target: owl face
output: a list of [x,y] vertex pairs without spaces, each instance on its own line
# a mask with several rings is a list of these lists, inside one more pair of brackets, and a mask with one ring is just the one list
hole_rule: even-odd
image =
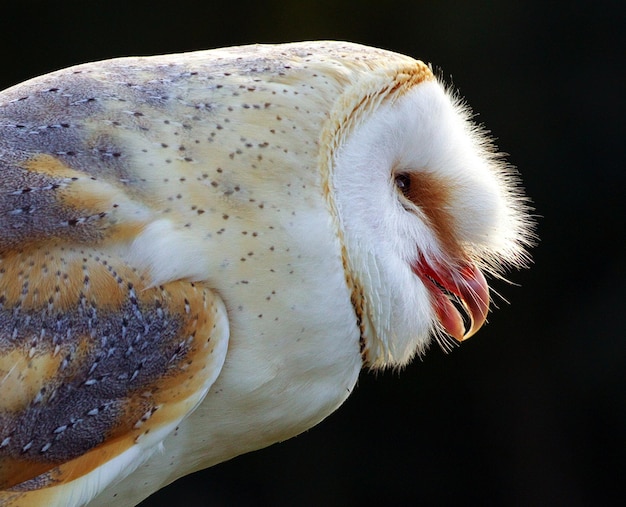
[[524,248],[529,238],[526,207],[518,189],[513,171],[494,154],[491,144],[469,120],[467,110],[454,99],[441,84],[431,76],[400,96],[389,99],[355,129],[337,152],[333,170],[333,180],[349,265],[359,294],[355,306],[361,311],[365,359],[373,368],[405,364],[416,353],[423,353],[433,335],[446,347],[445,335],[452,336],[460,341],[472,335],[484,323],[489,307],[489,290],[482,271],[497,273],[503,266],[524,263]]

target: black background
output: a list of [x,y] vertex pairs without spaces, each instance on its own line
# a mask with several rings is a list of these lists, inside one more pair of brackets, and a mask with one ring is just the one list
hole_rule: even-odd
[[64,66],[111,57],[168,53],[256,42],[277,42],[325,38],[351,40],[390,49],[433,63],[461,92],[519,170],[536,209],[540,242],[533,250],[534,266],[529,270],[510,274],[516,285],[495,284],[507,300],[478,335],[446,356],[434,346],[427,356],[400,373],[362,374],[358,388],[344,406],[317,427],[294,439],[184,478],[141,504],[145,507],[172,505],[195,506],[510,505],[623,505],[626,500],[626,338],[624,328],[625,137],[626,77],[624,72],[626,19],[621,1],[394,1],[373,0],[273,1],[38,1],[2,2],[0,6],[0,88]]

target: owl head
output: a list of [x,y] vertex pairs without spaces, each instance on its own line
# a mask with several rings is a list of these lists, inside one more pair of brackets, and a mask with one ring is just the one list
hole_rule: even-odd
[[503,160],[484,131],[472,122],[469,109],[419,61],[411,61],[408,65],[398,68],[393,79],[384,75],[384,87],[372,79],[369,89],[349,90],[353,95],[352,108],[346,106],[350,101],[345,96],[333,125],[339,125],[329,135],[328,171],[333,204],[336,208],[344,246],[344,255],[353,302],[360,320],[364,359],[372,367],[401,366],[426,349],[433,336],[446,349],[454,342],[449,337],[462,341],[476,332],[485,321],[489,308],[489,289],[483,273],[498,276],[508,267],[519,267],[528,262],[526,249],[532,242],[532,227],[527,200],[522,193],[515,170]]

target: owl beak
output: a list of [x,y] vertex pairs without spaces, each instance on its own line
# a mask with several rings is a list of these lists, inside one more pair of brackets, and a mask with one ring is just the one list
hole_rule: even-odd
[[[435,312],[444,330],[451,336],[460,342],[464,341],[476,333],[486,320],[489,306],[489,288],[483,273],[475,266],[469,263],[459,269],[452,271],[439,266],[433,267],[422,259],[413,270],[420,277],[431,294]],[[463,306],[469,319],[469,325],[467,329],[458,307],[453,303],[452,299],[457,299]]]

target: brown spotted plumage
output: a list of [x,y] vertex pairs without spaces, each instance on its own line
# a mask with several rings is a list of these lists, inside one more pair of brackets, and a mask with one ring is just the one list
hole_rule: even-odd
[[219,313],[224,311],[221,302],[205,284],[179,281],[151,287],[145,277],[119,259],[91,246],[57,241],[40,242],[4,252],[0,264],[0,377],[2,392],[0,399],[0,486],[5,492],[0,494],[0,504],[26,506],[49,501],[48,488],[77,480],[146,439],[149,443],[161,431],[170,430],[200,401],[222,366],[227,338],[227,327]]
[[[446,332],[460,341],[474,333],[486,319],[490,294],[482,272],[522,263],[530,234],[524,199],[516,188],[514,176],[423,63],[402,55],[348,43],[321,42],[232,48],[178,55],[110,60],[62,70],[13,87],[0,94],[0,506],[131,506],[180,476],[306,431],[337,408],[351,392],[363,365],[375,368],[403,365],[427,347],[433,335],[447,348]],[[458,310],[466,307],[468,326]]]

